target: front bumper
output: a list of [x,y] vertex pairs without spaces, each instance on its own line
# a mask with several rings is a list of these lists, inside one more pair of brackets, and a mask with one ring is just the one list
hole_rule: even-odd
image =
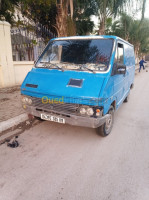
[[55,113],[52,111],[45,111],[38,109],[35,108],[37,107],[30,106],[26,106],[26,109],[25,109],[27,113],[37,117],[41,117],[41,113],[46,114],[52,115],[58,117],[60,117],[65,119],[65,123],[68,124],[77,126],[88,127],[95,128],[99,127],[103,124],[104,124],[106,120],[109,116],[109,114],[107,114],[104,116],[97,118],[89,117],[85,117],[74,115],[69,114]]

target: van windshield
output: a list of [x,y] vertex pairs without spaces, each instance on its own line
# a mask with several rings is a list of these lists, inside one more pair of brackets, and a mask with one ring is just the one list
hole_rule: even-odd
[[51,41],[39,59],[36,65],[36,67],[54,68],[60,68],[66,70],[79,70],[102,71],[106,71],[108,68],[110,60],[112,50],[113,46],[113,39],[72,39],[70,40],[59,40]]

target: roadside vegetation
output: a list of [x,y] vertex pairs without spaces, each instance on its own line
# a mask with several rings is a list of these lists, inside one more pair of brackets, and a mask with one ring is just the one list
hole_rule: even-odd
[[[49,29],[53,34],[59,36],[84,35],[93,34],[104,35],[106,34],[119,36],[123,38],[131,43],[135,46],[135,52],[136,56],[146,54],[149,52],[149,19],[145,19],[144,16],[146,5],[146,0],[133,0],[135,1],[127,0],[0,0],[0,20],[5,20],[12,24],[12,26],[18,26],[24,23],[20,18],[17,22],[14,19],[15,9],[19,9],[23,16],[24,16],[36,23],[40,23]],[[98,17],[99,21],[98,26],[95,31],[95,23],[90,19],[93,15]],[[142,14],[140,19],[136,19],[137,11],[141,11]],[[134,15],[130,15],[131,11],[135,13]]]

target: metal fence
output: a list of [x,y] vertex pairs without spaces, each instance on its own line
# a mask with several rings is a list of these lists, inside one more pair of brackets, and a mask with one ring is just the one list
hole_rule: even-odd
[[49,40],[56,36],[50,32],[50,30],[40,24],[32,25],[31,25],[27,24],[29,25],[24,25],[17,28],[16,27],[11,29],[11,33],[12,49],[13,61],[33,61],[37,59],[38,57],[42,52],[46,45]]

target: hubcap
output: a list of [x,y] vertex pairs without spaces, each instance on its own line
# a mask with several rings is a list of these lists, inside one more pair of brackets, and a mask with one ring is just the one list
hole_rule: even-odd
[[106,119],[105,126],[106,131],[109,131],[110,127],[111,129],[112,123],[112,115],[109,111],[110,116]]

